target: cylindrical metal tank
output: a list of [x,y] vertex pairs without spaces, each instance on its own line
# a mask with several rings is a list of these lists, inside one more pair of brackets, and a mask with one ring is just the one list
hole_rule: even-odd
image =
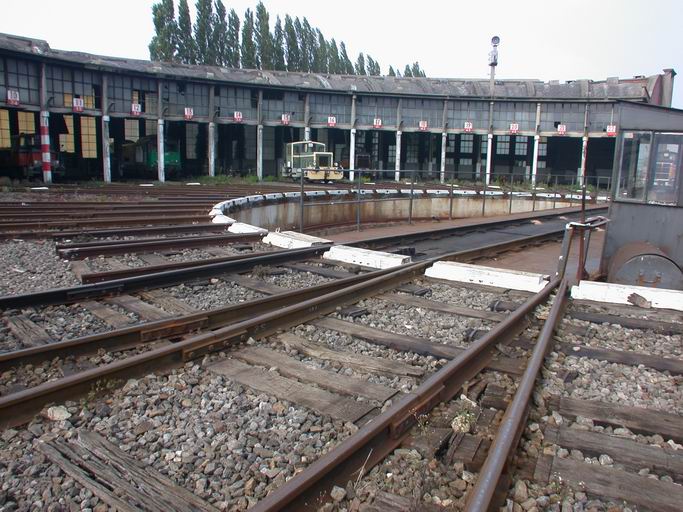
[[631,242],[620,247],[611,259],[608,274],[608,282],[640,286],[679,290],[683,290],[683,272],[676,263],[658,248],[645,242]]

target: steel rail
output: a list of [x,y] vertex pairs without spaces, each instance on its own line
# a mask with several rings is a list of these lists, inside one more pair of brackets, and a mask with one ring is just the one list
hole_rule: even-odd
[[219,232],[224,231],[228,228],[228,224],[200,223],[193,223],[191,224],[182,224],[162,226],[142,227],[136,227],[128,228],[124,227],[93,230],[53,231],[55,230],[29,231],[0,232],[0,238],[43,239],[61,240],[82,237],[96,238],[117,235],[123,236],[140,235],[156,235],[170,233]]
[[366,472],[402,443],[411,427],[417,423],[417,418],[438,404],[455,396],[465,382],[473,377],[487,365],[494,355],[496,345],[510,341],[524,329],[526,316],[536,307],[547,299],[560,282],[560,278],[555,278],[543,290],[532,296],[521,306],[425,381],[415,390],[361,428],[358,432],[342,442],[255,505],[251,510],[257,512],[317,510],[334,484],[344,487],[348,481],[362,472]]
[[12,229],[16,230],[34,227],[37,229],[41,229],[49,227],[67,227],[71,229],[74,227],[97,226],[116,226],[121,224],[128,225],[169,224],[184,222],[201,221],[206,221],[206,215],[190,215],[178,216],[170,215],[168,216],[140,217],[117,217],[113,216],[106,219],[83,220],[53,221],[34,221],[16,222],[0,223],[0,230],[4,230],[8,231]]
[[[340,305],[357,302],[360,298],[380,293],[422,273],[426,267],[441,259],[466,259],[511,246],[511,241],[500,244],[493,244],[475,249],[451,253],[440,258],[432,258],[419,262],[349,278],[349,285],[334,289],[319,287],[325,294],[307,298],[306,293],[299,297],[306,300],[291,305],[292,295],[288,293],[273,296],[270,303],[266,300],[252,304],[266,304],[271,310],[256,316],[247,315],[250,304],[243,305],[242,315],[248,317],[212,331],[194,336],[185,340],[57,380],[49,382],[0,398],[0,428],[21,423],[27,420],[43,406],[48,403],[69,398],[92,389],[104,380],[109,386],[115,381],[120,383],[120,379],[170,367],[244,340],[249,336],[260,338],[274,333],[281,329],[302,323],[333,311]],[[156,339],[175,334],[174,328],[201,328],[200,319],[194,316],[195,324],[163,324],[159,322],[145,325],[152,327],[147,336]],[[102,345],[109,343],[105,333],[76,342],[70,347],[66,341],[58,349],[63,351],[88,352],[87,341]],[[112,344],[123,343],[123,339],[134,343],[145,336],[142,332],[124,328]],[[46,348],[26,349],[19,357],[38,358],[44,361]],[[509,326],[501,334],[499,341],[511,339],[517,332]],[[6,362],[13,358],[12,354],[3,356]],[[513,313],[507,318],[518,318],[519,313]],[[520,322],[517,331],[524,329]],[[493,352],[493,344],[489,352],[490,357]],[[483,364],[482,368],[487,364],[489,357]]]
[[271,253],[260,253],[256,256],[246,255],[242,258],[223,262],[206,264],[195,267],[189,267],[113,280],[102,283],[89,284],[66,288],[60,288],[24,294],[0,297],[0,309],[19,308],[31,306],[71,303],[103,296],[130,292],[142,289],[149,289],[178,284],[194,279],[210,277],[219,274],[245,272],[258,265],[273,265],[310,258],[329,249],[330,245],[326,244],[309,248],[275,251]]
[[178,337],[199,330],[210,330],[279,308],[360,282],[389,273],[396,269],[386,269],[324,283],[313,287],[284,292],[207,311],[201,311],[166,319],[142,323],[101,333],[4,353],[0,353],[0,371],[26,364],[38,364],[56,357],[77,356],[93,353],[101,349],[112,351],[120,350],[165,338]]
[[382,275],[312,298],[249,318],[245,320],[169,345],[155,349],[76,374],[35,386],[0,398],[0,428],[21,424],[29,419],[46,404],[71,397],[92,390],[96,384],[106,380],[107,385],[120,384],[123,379],[179,365],[186,361],[245,340],[249,337],[261,338],[274,333],[281,329],[296,325],[334,311],[340,305],[355,302],[362,296],[380,293],[414,277],[423,270],[425,262],[406,265]]
[[543,364],[545,358],[552,347],[553,333],[562,317],[567,304],[566,300],[568,287],[567,280],[563,279],[548,316],[539,335],[511,403],[508,406],[500,424],[494,441],[489,449],[487,457],[480,471],[474,488],[469,492],[464,511],[471,512],[481,512],[498,508],[495,497],[507,491],[507,486],[501,486],[501,479],[512,454],[523,432],[535,383]]
[[100,241],[57,245],[56,251],[60,257],[71,260],[82,259],[104,255],[114,255],[172,249],[183,249],[223,245],[241,242],[257,242],[265,235],[261,233],[236,234],[230,233],[220,235],[176,237],[137,241]]

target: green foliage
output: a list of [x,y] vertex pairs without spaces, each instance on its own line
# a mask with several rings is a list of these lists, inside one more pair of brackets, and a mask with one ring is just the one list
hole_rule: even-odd
[[194,36],[197,52],[197,63],[201,64],[216,65],[216,53],[212,43],[213,41],[213,16],[211,0],[197,0],[195,7],[196,7],[197,16],[194,28]]
[[301,58],[298,38],[294,23],[290,15],[285,15],[285,25],[284,29],[285,35],[285,44],[286,48],[285,52],[286,60],[286,66],[288,71],[300,71],[301,69],[300,64]]
[[361,51],[358,56],[355,66],[355,74],[358,75],[365,75],[367,74],[365,64],[365,58],[362,52]]
[[242,30],[241,53],[241,64],[243,68],[252,69],[257,68],[256,51],[254,40],[254,18],[251,10],[247,9],[244,16],[244,20]]
[[[233,8],[228,13],[223,0],[195,0],[196,18],[193,26],[187,0],[178,0],[178,19],[175,18],[174,0],[157,0],[152,9],[155,33],[149,45],[150,59],[157,61],[213,65],[237,68],[283,70],[320,73],[379,76],[382,72],[378,61],[360,52],[354,64],[349,57],[345,43],[334,39],[327,40],[319,29],[312,27],[307,18],[298,19],[285,14],[284,27],[279,15],[271,33],[268,10],[260,0],[253,11],[247,8],[242,22]],[[409,77],[426,77],[418,62],[406,66],[403,75]],[[389,76],[401,76],[399,69],[389,66]]]
[[240,39],[239,35],[240,31],[240,19],[234,9],[231,9],[228,19],[228,32],[227,36],[226,59],[225,65],[229,67],[236,68],[240,68]]
[[192,22],[190,17],[189,8],[187,0],[180,0],[178,9],[179,11],[177,37],[177,60],[182,63],[189,64],[196,64],[196,47],[192,32]]
[[222,0],[215,0],[215,7],[216,10],[213,16],[212,43],[216,57],[216,64],[222,66],[227,66],[228,54],[228,25],[226,17],[227,13]]
[[284,40],[285,36],[280,17],[277,15],[274,29],[273,44],[273,69],[278,70],[286,70],[285,59],[285,54],[284,50],[285,46]]
[[176,39],[177,26],[175,21],[174,6],[173,0],[162,0],[158,3],[153,5],[152,10],[155,35],[149,45],[150,57],[153,60],[167,62],[175,61],[177,44]]
[[260,0],[256,8],[256,15],[254,40],[256,51],[256,63],[258,68],[263,69],[273,69],[274,62],[273,55],[273,40],[270,32],[269,19],[269,15],[263,3]]

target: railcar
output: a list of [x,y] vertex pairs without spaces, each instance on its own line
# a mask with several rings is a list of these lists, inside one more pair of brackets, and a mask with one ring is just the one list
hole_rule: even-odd
[[666,116],[644,115],[642,107],[630,113],[628,108],[622,109],[621,120],[622,127],[618,136],[613,171],[613,186],[606,237],[602,261],[602,270],[609,282],[641,286],[683,290],[683,110],[666,109]]

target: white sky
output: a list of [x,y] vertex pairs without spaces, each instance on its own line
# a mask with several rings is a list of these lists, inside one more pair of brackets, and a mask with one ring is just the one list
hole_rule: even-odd
[[[379,61],[385,74],[390,64],[402,68],[417,59],[430,77],[484,78],[488,76],[487,58],[491,36],[500,35],[498,78],[577,79],[603,79],[611,76],[628,77],[660,73],[663,68],[673,68],[683,74],[683,46],[681,39],[683,0],[519,0],[515,2],[492,0],[478,2],[423,0],[413,2],[397,1],[346,0],[337,2],[302,0],[264,0],[274,26],[275,14],[307,17],[312,26],[320,28],[326,38],[345,41],[352,61],[361,50]],[[148,59],[147,46],[153,34],[151,11],[152,0],[3,0],[0,32],[44,39],[54,48],[122,57]],[[242,18],[246,7],[254,8],[257,0],[223,0],[228,10],[233,7]],[[674,107],[683,108],[683,87],[679,84],[674,87]],[[192,12],[196,0],[189,0]]]

